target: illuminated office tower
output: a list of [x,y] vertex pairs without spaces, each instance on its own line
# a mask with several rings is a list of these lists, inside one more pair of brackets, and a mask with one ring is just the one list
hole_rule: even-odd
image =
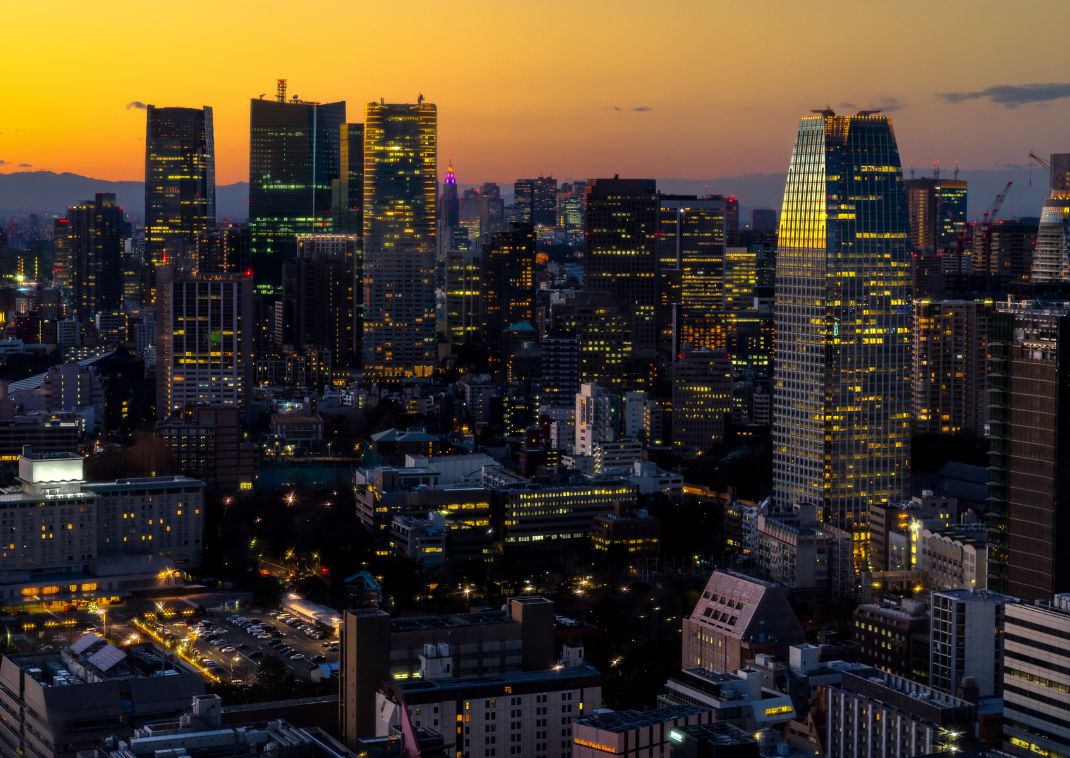
[[492,234],[484,248],[483,260],[485,273],[484,292],[484,314],[487,339],[497,341],[507,327],[522,322],[534,324],[535,286],[535,239],[534,228],[529,224],[512,223],[506,231]]
[[451,345],[461,345],[485,341],[487,337],[482,311],[484,282],[483,255],[477,248],[451,250],[447,253],[445,283],[445,332]]
[[732,399],[732,370],[728,354],[722,350],[703,349],[684,351],[672,365],[672,426],[673,448],[685,455],[702,455],[721,442],[724,437],[726,418],[730,412]]
[[[682,196],[660,196],[656,246],[659,269],[662,273],[675,270],[678,287],[675,322],[677,338],[671,352],[704,348],[713,350],[725,348],[726,334],[723,308],[726,201],[722,198],[701,198]],[[666,328],[663,322],[658,329],[663,332]],[[665,277],[660,277],[664,287]]]
[[775,250],[768,246],[757,244],[746,248],[727,248],[724,253],[723,302],[718,311],[722,314],[728,349],[733,364],[733,376],[738,379],[767,379],[771,377],[774,331],[772,313],[772,289],[769,272],[775,265]]
[[886,116],[862,112],[855,116],[839,116],[825,110],[802,119],[795,142],[785,190],[776,261],[774,411],[774,501],[779,508],[805,503],[817,506],[827,521],[854,532],[856,567],[861,569],[867,535],[866,516],[870,503],[896,503],[908,497],[910,445],[910,277],[907,206],[898,151],[891,121]]
[[1050,192],[1041,212],[1032,264],[1032,282],[1070,281],[1070,154],[1053,154],[1050,161],[1051,171]]
[[552,317],[553,333],[561,335],[572,334],[578,339],[579,355],[579,382],[584,383],[596,383],[617,393],[633,389],[632,350],[629,334],[629,323],[617,302],[607,292],[586,290],[577,292],[568,300],[552,305]]
[[249,216],[252,251],[258,284],[278,288],[283,259],[295,255],[297,235],[329,230],[331,224],[332,182],[339,179],[340,128],[347,118],[345,102],[323,104],[300,100],[296,95],[287,101],[286,80],[279,80],[276,99],[251,99],[250,143]]
[[68,207],[65,223],[57,223],[56,232],[63,235],[59,248],[65,259],[68,272],[62,274],[69,282],[74,308],[79,319],[91,320],[100,311],[115,311],[121,309],[123,292],[123,265],[122,258],[125,238],[129,236],[129,224],[125,219],[122,207],[117,205],[115,194],[97,193],[94,200]]
[[539,177],[527,179],[518,179],[514,184],[514,204],[516,208],[518,222],[535,225],[555,226],[557,219],[557,183],[554,177]]
[[586,206],[587,241],[587,263],[585,283],[589,289],[608,293],[627,318],[632,350],[640,357],[653,354],[657,343],[658,264],[655,246],[660,206],[655,180],[641,179],[595,179],[587,185]]
[[1031,601],[1048,598],[1054,593],[1070,592],[1070,565],[1064,549],[1070,536],[1070,432],[1070,311],[1065,304],[1032,303],[1001,304],[991,318],[988,408],[989,488],[986,516],[989,520],[989,588]]
[[294,305],[294,343],[299,348],[311,348],[330,351],[333,367],[348,368],[353,366],[357,355],[360,335],[360,263],[359,240],[356,235],[321,234],[297,237],[297,257],[293,264],[293,275],[284,278],[288,286],[293,286],[293,293],[287,292],[285,299]]
[[252,279],[249,274],[192,274],[174,271],[172,266],[158,268],[157,319],[157,415],[161,420],[185,406],[199,403],[243,408],[251,390],[253,322]]
[[447,166],[447,172],[443,184],[441,204],[441,219],[446,227],[455,227],[460,225],[460,210],[456,176],[454,172],[452,162]]
[[912,386],[914,434],[954,434],[965,431],[983,435],[987,403],[985,384],[988,326],[991,305],[977,301],[921,299],[913,303],[913,336]]
[[251,267],[250,234],[248,225],[225,222],[203,234],[198,241],[198,271],[206,273],[237,273],[246,271]]
[[146,255],[153,263],[162,263],[165,257],[180,270],[195,271],[197,267],[196,253],[198,238],[215,225],[215,169],[213,115],[211,107],[195,108],[170,107],[160,108],[149,104],[146,113],[145,211],[145,233]]
[[451,161],[448,166],[439,198],[439,228],[437,234],[437,240],[439,248],[439,261],[445,261],[450,252],[468,249],[471,241],[479,236],[479,229],[472,234],[470,228],[461,225],[460,201],[458,193],[457,181]]
[[947,250],[955,247],[958,236],[967,222],[967,182],[963,180],[927,177],[905,180],[904,184],[906,189],[910,232],[910,246],[913,251],[924,251]]
[[70,220],[66,218],[61,218],[55,220],[53,234],[54,254],[52,278],[55,286],[68,290],[72,288],[71,251],[70,247],[71,243]]
[[364,157],[364,319],[363,359],[365,371],[378,376],[429,376],[434,366],[436,350],[435,276],[437,181],[437,106],[424,102],[422,96],[416,104],[369,103],[366,110]]
[[332,218],[334,231],[339,233],[360,235],[362,230],[363,182],[363,153],[364,125],[357,123],[344,123],[340,125],[339,148],[339,177],[332,182]]

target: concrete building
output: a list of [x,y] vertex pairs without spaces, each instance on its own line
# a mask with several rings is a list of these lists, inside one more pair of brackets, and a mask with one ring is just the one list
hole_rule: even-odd
[[922,682],[927,681],[929,661],[929,613],[925,602],[912,599],[899,598],[857,606],[852,615],[853,638],[859,644],[862,660],[879,670]]
[[671,731],[685,726],[709,724],[713,721],[713,711],[702,706],[692,705],[677,705],[642,711],[601,709],[581,715],[574,721],[572,731],[572,758],[601,758],[606,754],[628,758],[668,758],[674,745],[670,737]]
[[729,673],[743,667],[759,653],[786,654],[789,645],[805,641],[802,627],[788,603],[787,590],[775,584],[726,570],[718,570],[713,572],[694,610],[683,622],[682,669],[701,668],[715,672]]
[[963,300],[937,300],[921,299],[913,303],[913,356],[912,389],[914,434],[953,434],[965,431],[983,433],[987,405],[986,394],[986,365],[989,316],[992,310],[991,303]]
[[764,513],[758,516],[755,564],[763,576],[778,584],[793,590],[824,592],[838,594],[850,591],[852,575],[852,539],[850,533],[818,520],[816,510],[811,504],[797,507],[793,513],[774,514]]
[[595,443],[593,455],[593,473],[598,476],[623,474],[632,470],[635,463],[642,460],[644,453],[644,447],[638,439],[632,438],[623,438],[612,440],[605,440]]
[[594,456],[597,443],[614,440],[615,430],[612,395],[597,384],[584,383],[576,395],[575,404],[575,440],[573,450],[573,454]]
[[875,504],[870,506],[868,516],[870,531],[870,542],[868,554],[869,569],[877,571],[910,569],[913,563],[908,551],[913,524],[917,528],[929,528],[948,527],[958,520],[959,507],[955,498],[936,494],[930,490],[924,490],[920,496],[916,496],[907,501],[888,504]]
[[672,744],[669,756],[673,758],[757,758],[760,754],[758,743],[753,736],[733,725],[721,722],[691,725],[670,729],[669,738]]
[[840,684],[827,686],[827,758],[911,758],[915,756],[953,750],[961,737],[974,734],[977,717],[977,707],[969,702],[895,675],[872,671],[844,673]]
[[916,562],[914,568],[924,573],[928,587],[935,590],[959,588],[963,587],[983,589],[987,587],[988,565],[988,547],[985,533],[976,531],[971,535],[960,535],[927,529],[921,529],[914,532]]
[[595,553],[614,555],[634,559],[655,556],[659,553],[660,531],[660,522],[651,516],[644,510],[640,510],[634,515],[621,515],[613,513],[595,518],[591,528],[591,546]]
[[1004,749],[1014,755],[1029,758],[1039,755],[1061,756],[1070,755],[1070,646],[1070,595],[1060,594],[1048,601],[1040,601],[1033,605],[1015,604],[1006,606],[1003,678],[1003,703]]
[[763,686],[761,673],[749,667],[734,673],[719,673],[700,668],[685,669],[667,681],[663,692],[658,698],[659,705],[696,705],[713,710],[713,720],[732,724],[752,732],[759,729],[781,727],[797,716],[790,695]]
[[704,455],[723,440],[726,420],[731,411],[732,373],[730,358],[724,350],[711,350],[703,348],[682,353],[672,365],[672,432],[674,449],[685,455]]
[[75,758],[81,751],[94,748],[107,737],[129,737],[134,728],[150,721],[179,717],[194,697],[203,693],[203,683],[198,673],[173,668],[148,646],[137,646],[120,650],[93,633],[87,633],[70,647],[57,651],[6,656],[0,664],[0,753],[6,756],[24,755],[39,758]]
[[385,683],[376,696],[376,735],[381,736],[404,731],[406,725],[439,730],[452,738],[445,751],[447,756],[470,756],[474,758],[491,758],[502,755],[559,758],[570,756],[573,750],[572,729],[574,719],[586,710],[601,707],[601,678],[597,669],[587,665],[559,666],[537,671],[514,671],[478,676],[453,676],[449,645],[426,645],[421,657],[421,677],[415,680]]
[[529,596],[509,599],[505,610],[434,616],[393,618],[380,609],[363,609],[345,612],[341,634],[340,693],[340,735],[347,746],[353,746],[358,738],[375,736],[377,732],[377,693],[383,683],[408,680],[421,673],[420,657],[425,646],[448,642],[455,652],[451,657],[450,672],[457,677],[469,677],[517,671],[548,671],[554,663],[554,637],[555,619],[553,602],[540,597]]
[[966,678],[970,678],[976,684],[980,698],[998,697],[1002,694],[1004,645],[1003,634],[1006,607],[1018,601],[1014,598],[975,588],[931,592],[931,625],[930,636],[929,685],[935,689],[950,694],[958,693]]
[[448,533],[444,518],[438,512],[430,511],[423,518],[401,514],[395,515],[390,525],[389,538],[390,546],[395,555],[412,559],[426,568],[441,565],[446,559],[448,540]]
[[498,525],[501,540],[505,547],[533,547],[573,540],[584,540],[588,538],[595,518],[617,512],[628,512],[634,509],[637,499],[636,487],[616,479],[589,479],[584,483],[553,485],[527,484],[494,492],[494,498],[501,520]]
[[258,450],[255,444],[244,441],[241,414],[238,408],[216,405],[197,405],[184,407],[157,425],[157,431],[178,464],[181,471],[223,491],[252,490],[257,479]]

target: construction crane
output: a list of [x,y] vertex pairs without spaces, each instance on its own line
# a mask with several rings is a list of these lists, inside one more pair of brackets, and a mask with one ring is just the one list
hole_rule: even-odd
[[[1014,183],[1009,180],[1003,191],[998,194],[990,208],[984,211],[980,225],[980,248],[974,247],[975,253],[980,252],[982,261],[987,273],[990,273],[993,265],[992,256],[992,245],[993,233],[992,228],[1004,202]],[[975,229],[974,240],[979,240]]]
[[1034,151],[1029,150],[1027,161],[1027,165],[1029,170],[1029,186],[1032,186],[1032,166],[1034,162],[1043,168],[1050,170],[1050,162],[1037,155]]

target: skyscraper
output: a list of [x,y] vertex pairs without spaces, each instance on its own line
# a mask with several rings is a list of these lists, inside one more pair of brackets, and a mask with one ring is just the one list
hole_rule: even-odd
[[629,321],[632,349],[638,353],[652,354],[656,345],[656,313],[658,302],[658,265],[655,247],[660,205],[655,180],[641,179],[595,179],[587,185],[586,214],[588,245],[585,285],[590,289],[609,293]]
[[686,456],[703,455],[723,440],[727,415],[731,409],[732,387],[732,372],[729,357],[724,351],[703,348],[684,352],[672,363],[672,424],[673,448]]
[[1050,161],[1051,169],[1050,192],[1041,213],[1032,263],[1032,282],[1070,281],[1070,167],[1070,154],[1053,154]]
[[447,228],[460,226],[460,211],[456,177],[453,168],[452,161],[448,165],[446,176],[443,183],[441,216],[443,223]]
[[723,302],[726,204],[723,198],[697,198],[693,196],[660,196],[656,246],[659,266],[662,270],[674,267],[678,273],[679,291],[676,301],[676,327],[677,339],[672,352],[705,348],[715,350],[725,348],[726,335]]
[[1054,593],[1070,591],[1070,563],[1060,551],[1070,534],[1070,377],[1070,311],[1065,304],[1002,305],[992,317],[989,376],[989,492],[987,514],[990,536],[989,588],[1029,600],[1045,599]]
[[429,376],[435,364],[436,325],[434,276],[435,272],[437,191],[437,106],[423,101],[422,95],[416,104],[369,103],[366,110],[364,157],[364,263],[365,311],[363,353],[365,371],[380,376]]
[[536,178],[518,179],[514,184],[514,204],[516,208],[518,222],[536,225],[554,226],[556,222],[557,184],[555,177],[541,177]]
[[905,180],[910,228],[910,242],[913,252],[953,249],[967,219],[967,194],[968,186],[966,180],[944,179],[937,176]]
[[870,503],[892,503],[907,497],[910,438],[910,278],[907,207],[899,156],[891,121],[884,115],[862,112],[854,116],[838,116],[828,110],[802,118],[793,151],[784,196],[777,255],[775,308],[776,360],[774,379],[774,498],[776,505],[815,504],[830,523],[855,532],[856,568],[865,554],[866,514]]
[[339,149],[339,178],[332,183],[332,214],[334,231],[339,233],[360,235],[362,231],[363,179],[363,153],[364,125],[357,123],[344,123],[340,126]]
[[157,323],[157,415],[161,420],[185,406],[200,403],[243,408],[251,390],[252,373],[253,311],[251,272],[200,274],[176,272],[171,265],[158,268]]
[[477,248],[450,250],[447,254],[445,280],[445,332],[450,344],[456,346],[478,342],[485,342],[488,335],[483,318],[483,299],[484,279],[483,256]]
[[295,255],[297,235],[329,230],[332,201],[332,181],[339,179],[341,126],[346,118],[345,102],[322,104],[300,100],[296,95],[287,101],[286,80],[279,80],[276,99],[251,99],[249,217],[252,251],[258,282],[278,287],[283,258]]
[[333,367],[350,368],[359,354],[360,274],[359,239],[354,235],[321,235],[298,236],[293,275],[284,279],[294,290],[286,293],[286,300],[294,304],[294,341],[296,347],[330,351]]
[[182,270],[197,270],[196,247],[199,237],[215,225],[215,174],[213,116],[212,108],[206,106],[200,109],[176,107],[158,108],[149,104],[146,113],[145,211],[145,238],[147,258],[157,264],[166,258]]
[[970,430],[979,435],[983,433],[986,409],[986,363],[990,304],[975,301],[922,299],[913,303],[913,335],[912,386],[914,429],[915,434],[954,434]]
[[533,227],[529,224],[512,223],[506,231],[492,234],[484,248],[484,299],[485,333],[488,340],[495,341],[500,340],[502,331],[512,325],[524,321],[534,324],[535,314],[535,235]]
[[68,208],[66,223],[57,223],[56,232],[64,236],[58,245],[58,251],[66,261],[66,272],[57,272],[57,277],[61,276],[69,282],[75,310],[81,320],[90,320],[100,311],[112,311],[121,309],[123,292],[123,270],[122,259],[124,240],[129,234],[129,224],[125,221],[123,209],[117,204],[115,194],[97,193],[94,199]]

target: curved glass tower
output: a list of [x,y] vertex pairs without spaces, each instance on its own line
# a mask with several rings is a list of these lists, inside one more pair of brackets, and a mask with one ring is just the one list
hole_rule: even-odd
[[871,505],[897,502],[908,497],[910,429],[910,276],[907,203],[899,155],[890,119],[870,111],[844,117],[824,110],[801,120],[786,181],[776,265],[774,411],[774,505],[787,509],[800,504],[816,504],[828,522],[854,532],[856,569],[863,568],[868,535],[867,512]]
[[1050,193],[1042,209],[1031,267],[1031,281],[1036,282],[1055,282],[1070,281],[1070,153],[1057,153],[1050,156]]

